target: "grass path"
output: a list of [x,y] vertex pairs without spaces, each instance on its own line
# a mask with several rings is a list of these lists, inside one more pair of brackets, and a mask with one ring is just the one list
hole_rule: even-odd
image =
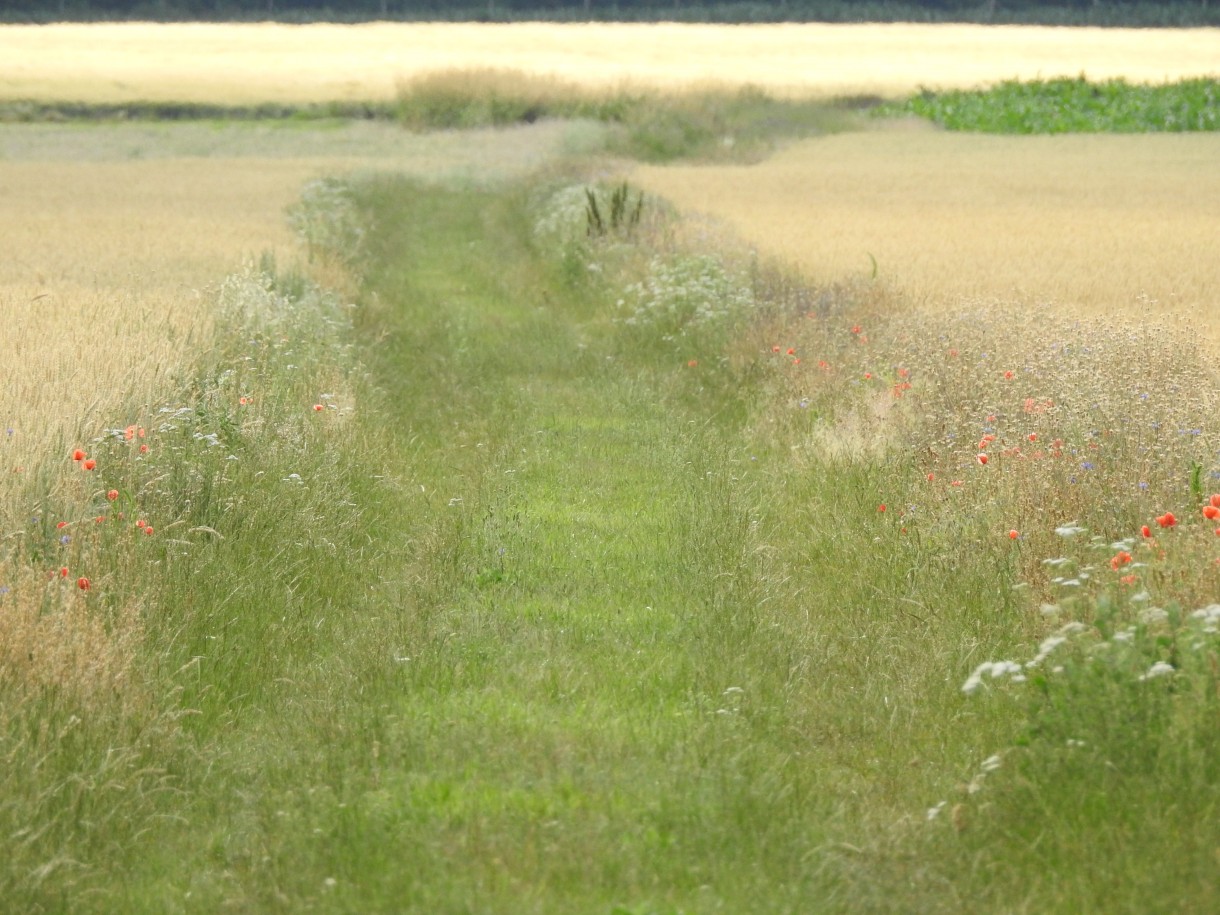
[[539,893],[538,910],[591,911],[610,904],[691,906],[704,893],[709,901],[762,881],[773,885],[819,837],[816,821],[795,836],[791,806],[818,808],[802,775],[768,744],[775,713],[759,707],[779,644],[757,626],[752,597],[749,471],[700,417],[683,412],[645,370],[625,365],[615,353],[612,326],[556,294],[555,281],[526,249],[520,209],[502,197],[417,192],[413,207],[378,211],[379,244],[404,252],[371,281],[386,303],[378,318],[391,328],[379,369],[402,441],[414,443],[405,490],[421,520],[419,576],[406,590],[413,594],[400,714],[385,743],[396,755],[397,795],[424,828],[427,866],[443,870],[420,887],[499,898],[516,906]]

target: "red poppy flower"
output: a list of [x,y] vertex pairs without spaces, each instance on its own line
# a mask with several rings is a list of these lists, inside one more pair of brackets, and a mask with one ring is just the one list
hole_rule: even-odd
[[1210,504],[1206,505],[1202,510],[1204,517],[1210,520],[1214,520],[1220,517],[1220,509]]
[[977,460],[980,465],[986,465],[989,459],[987,454],[983,453],[979,453],[976,457]]
[[1210,498],[1209,503],[1214,507],[1220,508],[1220,494],[1213,494]]
[[142,443],[139,449],[140,453],[147,453],[149,450],[149,445]]
[[786,354],[791,356],[795,355],[795,349],[791,347],[787,349]]
[[1037,432],[1030,432],[1027,437],[1029,442],[1036,442],[1037,438]]
[[1019,532],[1014,529],[1008,531],[1008,537],[1013,540],[1018,539],[1019,537]]
[[886,505],[883,503],[878,506],[878,512],[883,513],[886,511]]
[[870,372],[865,372],[863,376],[864,380],[871,380],[872,378],[872,373]]
[[852,333],[857,335],[861,333],[862,329],[860,325],[854,325],[851,329]]
[[92,471],[96,466],[96,461],[93,459],[89,459],[82,462],[82,467],[87,471]]
[[77,585],[79,589],[83,591],[87,591],[90,587],[90,580],[86,577],[80,577],[77,581]]
[[312,409],[316,412],[321,412],[324,408],[323,404],[314,404]]
[[935,474],[931,472],[930,471],[927,475],[927,479],[930,483],[931,482],[935,480]]
[[154,532],[154,528],[150,525],[144,527],[144,534],[151,536]]
[[1131,562],[1132,558],[1131,554],[1125,551],[1119,551],[1111,560],[1110,564],[1113,570],[1117,571],[1122,566]]
[[1163,528],[1171,527],[1177,525],[1177,520],[1172,512],[1167,512],[1156,518],[1157,523]]
[[147,522],[143,519],[138,519],[136,523],[136,527],[142,529],[146,527]]
[[109,501],[114,501],[119,497],[119,493],[116,489],[112,489],[107,492],[106,497]]
[[59,574],[61,578],[67,578],[69,573],[68,567],[61,567]]
[[57,529],[62,529],[67,526],[68,526],[68,522],[64,521],[61,521],[56,524]]
[[1119,579],[1122,584],[1128,586],[1135,584],[1137,579],[1135,574],[1129,574],[1124,576]]
[[129,425],[124,432],[125,439],[129,441],[135,437],[136,431],[136,427],[133,425]]
[[[692,359],[687,362],[687,367],[698,367],[698,360]],[[319,408],[315,407],[315,410]]]
[[1151,538],[1151,531],[1149,525],[1143,525],[1141,528],[1141,533],[1144,538]]
[[73,451],[72,456],[73,460],[78,462],[83,460],[87,454],[84,451],[78,448]]
[[1004,373],[1004,378],[1007,380],[1011,380],[1014,376],[1014,372],[1010,370],[1006,370]]

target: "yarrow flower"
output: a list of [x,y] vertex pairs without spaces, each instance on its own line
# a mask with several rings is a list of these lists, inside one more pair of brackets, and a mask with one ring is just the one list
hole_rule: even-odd
[[1175,673],[1175,668],[1171,665],[1163,661],[1157,661],[1139,679],[1144,681]]
[[1024,682],[1026,678],[1021,665],[1011,661],[999,661],[997,662],[984,662],[976,667],[962,687],[962,691],[967,694],[972,694],[982,687],[984,676],[988,675],[993,679],[998,679],[1006,675],[1011,676],[1013,682]]

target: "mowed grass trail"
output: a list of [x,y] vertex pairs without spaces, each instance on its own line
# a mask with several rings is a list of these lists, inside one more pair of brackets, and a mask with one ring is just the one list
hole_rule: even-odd
[[735,453],[705,418],[682,409],[651,370],[618,357],[613,327],[527,247],[529,226],[517,195],[456,193],[390,185],[376,190],[380,270],[370,280],[383,303],[376,316],[389,330],[378,363],[391,420],[402,441],[404,509],[422,523],[404,549],[415,559],[400,611],[409,621],[392,715],[381,738],[390,802],[361,809],[352,864],[370,854],[403,855],[414,863],[391,867],[378,879],[395,881],[426,911],[605,911],[615,903],[640,912],[701,908],[728,900],[738,910],[759,893],[801,895],[792,881],[804,858],[823,838],[827,801],[813,790],[818,777],[794,758],[789,740],[768,708],[786,675],[785,646],[756,619],[749,456]]

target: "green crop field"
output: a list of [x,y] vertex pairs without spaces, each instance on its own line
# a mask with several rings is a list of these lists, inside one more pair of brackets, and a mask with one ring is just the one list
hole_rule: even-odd
[[[944,272],[988,211],[1046,214],[1124,252],[1160,212],[1167,238],[1216,237],[1208,137],[963,137],[861,115],[854,104],[781,101],[758,91],[632,95],[631,112],[590,109],[571,86],[545,119],[516,104],[557,84],[527,80],[499,95],[449,79],[398,99],[410,127],[340,121],[0,124],[0,214],[13,229],[0,283],[0,353],[10,382],[0,404],[0,907],[16,912],[417,912],[421,913],[1208,912],[1220,907],[1220,436],[1205,256],[1132,261],[1084,275],[1031,255],[1016,266],[1039,293],[1023,295],[1004,265],[960,263],[973,291],[919,279]],[[735,177],[752,174],[759,211],[841,184],[850,169],[862,214],[890,253],[834,261],[848,218],[826,204],[814,229],[766,225],[813,253],[803,262],[736,215]],[[1148,292],[1173,279],[1195,299],[1157,302]],[[977,103],[1006,112],[1010,96],[997,91]],[[1106,188],[1127,186],[1125,221]],[[1110,308],[1079,291],[1132,299]],[[928,183],[950,161],[956,183]]]

